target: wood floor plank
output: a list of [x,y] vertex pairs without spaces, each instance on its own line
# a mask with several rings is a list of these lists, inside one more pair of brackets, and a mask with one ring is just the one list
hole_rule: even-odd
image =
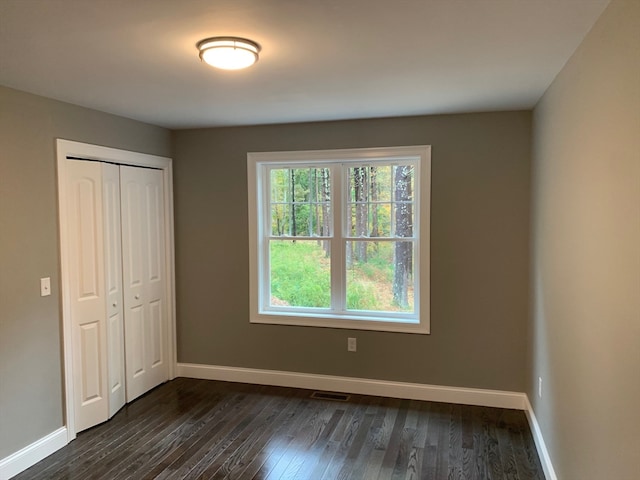
[[[408,405],[404,425],[402,430],[400,443],[395,465],[392,474],[391,480],[405,480],[409,469],[415,469],[417,461],[417,451],[414,453],[414,446],[420,410],[419,401],[411,400]],[[412,457],[412,451],[414,454]]]
[[360,396],[356,401],[354,396],[354,401],[347,406],[341,418],[333,432],[314,469],[311,474],[311,478],[321,479],[332,478],[334,479],[342,465],[343,461],[352,439],[353,426],[364,412],[359,402]]
[[142,466],[138,461],[135,470],[137,478],[155,478],[172,465],[180,458],[210,430],[214,426],[218,426],[224,423],[224,409],[223,404],[209,409],[207,416],[195,422],[189,422],[186,429],[180,431],[175,431],[168,435],[154,450],[148,453],[153,454],[153,456],[145,458],[141,455],[142,459],[144,460]]
[[230,446],[227,451],[232,453],[223,455],[219,458],[220,466],[217,472],[210,477],[212,479],[219,479],[237,477],[238,474],[246,468],[248,460],[254,456],[251,452],[257,452],[265,443],[265,433],[269,432],[270,426],[285,414],[288,398],[284,396],[277,399],[274,399],[275,403],[264,409],[236,440]]
[[419,406],[418,421],[416,425],[416,435],[414,439],[414,446],[420,449],[424,449],[426,442],[427,438],[429,415],[429,410],[431,407],[431,402],[419,402]]
[[304,412],[297,416],[284,433],[283,441],[277,440],[265,449],[266,457],[265,461],[252,478],[257,479],[278,478],[291,463],[292,457],[300,447],[300,437],[297,435],[307,419],[306,415],[313,414],[318,407],[318,404],[307,398],[302,404],[305,408]]
[[312,478],[311,474],[319,464],[326,465],[327,463],[326,458],[323,463],[323,453],[325,452],[331,436],[334,432],[338,424],[342,418],[345,412],[343,409],[332,409],[332,413],[325,426],[310,450],[307,459],[298,471],[297,474],[298,478]]
[[153,465],[151,469],[141,478],[150,479],[170,478],[178,475],[177,471],[187,474],[201,459],[199,452],[207,450],[209,446],[219,439],[222,434],[230,428],[230,422],[238,412],[233,405],[241,405],[237,402],[245,397],[231,395],[221,402],[212,406],[212,415],[209,421],[187,441],[182,442],[170,453]]
[[268,480],[294,478],[304,461],[305,456],[312,460],[314,458],[313,454],[307,453],[318,438],[317,432],[321,432],[324,427],[323,412],[327,411],[327,406],[326,402],[311,401],[302,421],[296,423],[294,428],[290,430],[292,437],[292,441],[288,443],[284,453],[273,467],[265,478]]
[[520,419],[519,424],[519,429],[509,431],[509,437],[515,453],[519,480],[544,480],[542,473],[542,466],[534,446],[534,442],[526,421]]
[[435,479],[435,471],[437,460],[439,430],[441,427],[440,425],[438,404],[434,403],[429,403],[427,430],[426,438],[423,453],[423,463],[419,479],[428,480]]
[[473,459],[473,480],[485,480],[490,478],[488,463],[488,448],[485,441],[487,427],[483,419],[482,413],[482,409],[477,407],[473,407],[471,414],[473,437],[474,452]]
[[[378,462],[378,472],[382,462],[383,456],[378,457],[375,453],[377,452],[376,447],[378,436],[383,424],[387,408],[385,399],[377,398],[369,405],[366,415],[372,415],[372,421],[366,436],[364,443],[357,456],[353,461],[354,464],[350,474],[350,478],[366,478],[363,473],[371,467],[371,473],[375,467],[372,463]],[[377,474],[371,474],[370,478],[377,478]]]
[[396,461],[399,453],[402,434],[408,411],[409,400],[402,400],[398,408],[398,412],[395,418],[388,442],[378,478],[382,480],[391,478],[394,469],[396,465]]
[[29,469],[31,479],[36,480],[51,478],[63,478],[61,469],[66,468],[72,463],[79,460],[91,457],[92,452],[96,453],[102,450],[122,436],[144,422],[144,417],[140,414],[145,411],[151,414],[161,414],[167,398],[174,398],[184,379],[177,379],[175,384],[168,388],[160,387],[153,392],[154,401],[148,396],[141,397],[127,408],[120,411],[109,421],[82,432],[82,442],[72,442],[64,448],[59,450],[47,458],[47,462],[41,462]]
[[144,476],[148,467],[156,464],[174,451],[181,445],[187,444],[197,432],[201,428],[210,420],[211,408],[206,405],[193,406],[195,414],[190,417],[181,417],[161,430],[154,436],[146,436],[146,444],[143,437],[133,448],[129,449],[129,455],[121,458],[120,465],[126,465],[126,468],[117,465],[111,469],[111,480],[123,480],[135,474],[139,477]]
[[545,480],[526,417],[521,411],[356,395],[344,402],[315,399],[308,390],[179,378],[160,386],[126,406],[109,421],[79,434],[76,440],[17,476],[12,480],[184,480],[188,479],[243,480],[456,480]]
[[[119,463],[119,453],[124,451],[150,433],[166,427],[166,422],[175,415],[170,409],[159,409],[157,414],[153,416],[138,417],[131,428],[124,428],[118,431],[116,435],[108,436],[104,443],[96,446],[92,449],[81,451],[77,457],[62,465],[56,472],[56,477],[63,478],[68,480],[85,479],[90,477],[99,478],[110,478],[105,474],[115,463]],[[188,402],[188,408],[192,408],[197,400],[192,397]]]
[[242,478],[249,479],[254,478],[263,467],[265,463],[270,462],[273,454],[283,453],[283,450],[286,446],[292,440],[292,436],[288,434],[289,430],[299,421],[304,417],[303,413],[308,405],[302,399],[300,393],[304,391],[298,391],[293,393],[289,399],[287,406],[275,420],[273,425],[266,429],[257,441],[248,449],[245,458],[241,461],[246,464],[243,470],[238,470],[232,473],[227,477],[231,480]]
[[502,423],[497,426],[498,449],[499,449],[501,460],[503,467],[503,477],[507,480],[518,480],[519,475],[517,470],[516,459],[511,440],[509,436],[509,426]]
[[[184,419],[176,418],[170,415],[157,418],[155,422],[147,424],[144,429],[140,431],[138,435],[133,436],[126,439],[119,445],[117,450],[119,454],[115,455],[108,451],[103,451],[104,456],[102,456],[97,464],[90,462],[85,462],[82,468],[77,469],[67,478],[70,480],[81,480],[86,479],[88,475],[98,474],[105,478],[111,478],[116,475],[119,470],[125,467],[128,463],[135,455],[138,449],[138,445],[145,446],[155,440],[161,438],[169,432],[178,427]],[[202,410],[195,410],[199,413]]]
[[450,441],[450,426],[451,410],[454,405],[438,403],[437,416],[436,415],[438,436],[438,445],[435,466],[435,478],[449,478],[449,454],[451,446]]
[[220,424],[205,431],[191,447],[188,451],[184,452],[182,459],[190,459],[188,463],[176,462],[155,478],[159,479],[165,478],[171,479],[192,478],[198,478],[224,453],[227,448],[252,420],[252,416],[264,408],[264,400],[256,395],[247,395],[242,402],[235,404],[227,414],[220,418]]
[[234,429],[227,437],[224,443],[219,444],[215,451],[215,455],[205,457],[206,461],[200,463],[204,466],[206,466],[199,476],[195,476],[192,471],[189,476],[201,479],[209,479],[221,475],[223,478],[228,472],[221,470],[226,461],[250,438],[253,431],[258,428],[264,428],[264,423],[270,416],[273,412],[272,405],[275,400],[272,397],[268,403],[259,402]]
[[327,401],[322,401],[318,403],[320,409],[306,421],[296,435],[296,440],[290,444],[291,453],[289,464],[279,477],[275,476],[273,478],[280,478],[284,480],[293,479],[304,476],[305,463],[309,469],[316,464],[320,457],[321,451],[326,444],[330,436],[334,433],[342,418],[344,411],[340,410],[336,413],[333,402]]
[[413,440],[415,436],[415,428],[408,428],[405,426],[402,431],[397,455],[391,478],[393,480],[401,480],[405,478],[411,462],[411,452],[413,448]]
[[464,480],[463,467],[464,460],[462,442],[462,407],[459,405],[452,405],[449,422],[449,448],[448,469],[449,471],[448,478],[452,480]]
[[369,397],[360,397],[359,401],[351,411],[352,415],[343,417],[346,421],[340,423],[334,432],[333,439],[338,435],[342,436],[335,452],[322,477],[322,480],[337,480],[341,474],[343,478],[348,476],[353,466],[350,463],[350,454],[354,459],[358,454],[351,449],[356,441],[359,449],[362,441],[358,435],[359,429],[367,430],[372,420],[372,416],[367,417],[367,410],[372,399]]
[[[171,465],[175,465],[177,459],[187,457],[191,447],[197,445],[201,445],[211,438],[209,434],[219,429],[215,428],[207,428],[220,423],[223,418],[232,418],[224,415],[225,409],[225,404],[219,404],[215,409],[211,409],[210,413],[204,418],[194,424],[191,430],[181,443],[177,443],[170,448],[165,448],[164,455],[150,461],[151,466],[157,466],[149,471],[142,469],[138,469],[138,478],[157,478],[166,468],[167,472],[162,474],[166,476],[170,473],[174,476],[178,476],[171,469]],[[195,465],[191,464],[184,471],[187,471]],[[264,410],[269,413],[274,410]],[[230,424],[227,419],[226,425]],[[194,447],[191,451],[196,450]]]
[[361,418],[354,435],[353,440],[348,450],[338,474],[335,478],[338,480],[345,480],[351,477],[352,472],[356,466],[356,461],[363,451],[370,428],[375,416],[373,413],[366,413],[365,411],[364,417]]

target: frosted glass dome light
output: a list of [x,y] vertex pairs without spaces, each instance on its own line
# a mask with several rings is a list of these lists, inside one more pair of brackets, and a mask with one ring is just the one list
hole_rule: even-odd
[[246,68],[254,64],[258,59],[258,54],[260,50],[260,46],[256,43],[250,40],[236,37],[213,37],[200,41],[197,45],[200,58],[211,66],[222,69],[231,70],[236,70]]

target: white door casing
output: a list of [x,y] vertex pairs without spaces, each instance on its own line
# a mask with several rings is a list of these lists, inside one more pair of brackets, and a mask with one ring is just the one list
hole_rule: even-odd
[[[144,230],[155,229],[160,240],[150,249],[144,247],[145,255],[154,250],[155,263],[147,259],[147,268],[152,267],[151,283],[158,278],[162,280],[163,286],[148,287],[150,318],[164,318],[166,328],[146,342],[153,347],[146,368],[156,374],[148,377],[146,385],[153,385],[174,377],[176,362],[175,337],[175,290],[171,159],[59,139],[57,143],[62,303],[67,442],[73,440],[78,432],[91,422],[95,424],[112,416],[124,404],[126,379],[121,352],[125,350],[122,340],[124,329],[122,320],[126,304],[122,282],[123,275],[120,248],[119,223],[121,192],[118,198],[120,164],[155,168],[155,198],[142,202],[142,207],[156,209],[161,219],[157,222],[148,222]],[[75,194],[71,184],[75,164],[84,165],[89,173],[76,188]],[[102,303],[102,316],[94,305],[94,314],[81,314],[82,324],[74,324],[74,312],[91,304]],[[77,405],[93,413],[85,415],[92,420],[76,418]],[[78,224],[82,218],[90,218],[89,227],[78,231]],[[83,357],[82,341],[86,345],[98,345]],[[85,373],[91,370],[102,373],[90,376],[81,374],[85,365]],[[84,248],[82,255],[76,255],[78,248]]]

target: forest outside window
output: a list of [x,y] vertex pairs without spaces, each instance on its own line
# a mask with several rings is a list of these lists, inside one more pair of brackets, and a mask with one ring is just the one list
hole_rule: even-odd
[[429,333],[429,265],[430,147],[426,146],[287,152],[248,153],[250,256],[250,302],[251,322],[424,333]]

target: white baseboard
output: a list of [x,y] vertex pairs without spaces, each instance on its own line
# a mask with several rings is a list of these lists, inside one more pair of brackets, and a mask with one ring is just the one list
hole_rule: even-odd
[[[233,367],[177,363],[176,376],[192,378],[290,387],[420,400],[525,410],[547,480],[558,480],[552,465],[537,421],[530,403],[525,393],[409,383],[346,377]],[[68,442],[66,426],[57,430],[5,458],[0,461],[0,480],[7,480],[30,467],[66,445]]]
[[420,384],[335,376],[233,367],[178,363],[176,371],[177,376],[192,378],[289,387],[399,398],[493,407],[526,410],[526,397],[525,393]]
[[531,404],[527,396],[525,396],[525,402],[526,406],[525,411],[530,427],[532,431],[534,440],[543,469],[546,479],[547,480],[557,480],[558,478],[553,467],[542,433]]
[[0,460],[0,480],[7,480],[30,467],[53,453],[63,447],[67,444],[67,431],[66,427],[62,427],[57,430],[47,435],[7,457]]

